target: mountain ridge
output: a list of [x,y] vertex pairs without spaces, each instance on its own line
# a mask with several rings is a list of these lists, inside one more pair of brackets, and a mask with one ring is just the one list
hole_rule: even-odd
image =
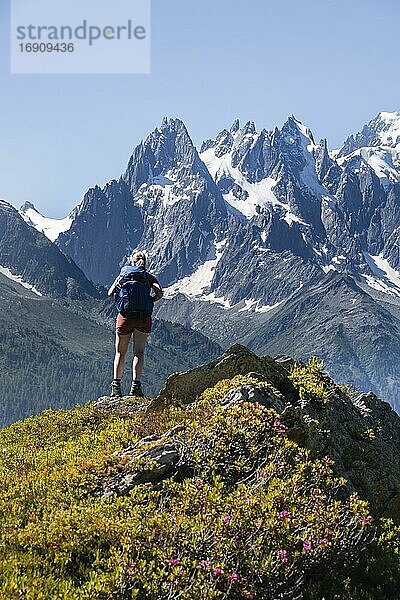
[[[374,318],[386,324],[388,344],[396,342],[390,331],[396,331],[400,295],[400,182],[390,177],[382,176],[386,153],[397,152],[400,113],[380,113],[357,134],[349,137],[338,152],[330,152],[326,139],[317,142],[311,131],[292,114],[280,128],[258,131],[251,120],[242,126],[238,120],[202,144],[199,153],[182,119],[166,119],[135,148],[121,177],[102,188],[96,186],[87,192],[81,204],[76,207],[71,225],[56,238],[56,244],[77,263],[89,278],[103,285],[110,284],[131,251],[140,247],[149,254],[149,269],[157,274],[165,290],[165,301],[157,309],[157,314],[198,329],[219,343],[239,338],[233,334],[250,335],[248,323],[267,340],[272,334],[268,328],[280,310],[283,318],[286,302],[298,294],[298,312],[309,301],[300,294],[310,285],[324,285],[333,271],[353,278],[361,294],[367,293],[376,304],[365,302],[365,314],[355,311],[351,337],[327,336],[335,340],[332,358],[341,344],[346,346],[354,385],[375,387],[360,367],[359,359],[366,352],[350,350],[363,346],[359,331],[364,331],[364,320],[374,317],[365,339],[375,340]],[[368,362],[368,368],[380,386],[386,381],[380,357],[376,352],[374,363]],[[317,318],[313,325],[318,329],[316,354],[330,355],[323,345],[325,324]],[[396,391],[389,385],[374,389],[397,406]],[[393,351],[393,363],[389,371],[399,369],[398,353]],[[333,322],[341,316],[332,304]],[[328,365],[336,373],[340,366],[334,362]],[[400,171],[394,158],[389,166]],[[212,324],[213,317],[222,321]],[[289,324],[296,330],[296,321]]]
[[10,277],[16,277],[40,294],[52,296],[61,296],[78,299],[86,297],[101,298],[101,290],[94,285],[77,266],[70,257],[63,254],[45,235],[26,223],[17,210],[5,201],[0,201],[0,265]]
[[[389,251],[387,257],[393,269],[398,267],[396,248],[397,234],[385,215],[383,240],[376,227],[383,228],[374,212],[386,210],[393,222],[398,214],[398,190],[393,184],[389,190],[380,189],[381,181],[367,161],[355,167],[351,160],[341,166],[329,155],[326,139],[316,144],[310,129],[293,116],[288,118],[281,129],[256,131],[254,123],[249,121],[241,129],[239,122],[203,144],[198,154],[181,119],[167,119],[135,149],[121,178],[128,184],[132,198],[125,199],[125,215],[118,226],[118,233],[128,231],[120,241],[125,253],[114,256],[114,262],[108,271],[107,280],[136,243],[148,250],[164,285],[188,276],[206,259],[212,244],[221,241],[223,232],[233,228],[240,228],[240,215],[259,222],[274,249],[273,235],[285,239],[286,249],[291,249],[298,256],[311,260],[320,268],[340,268],[332,243],[342,251],[345,245],[348,262],[354,271],[370,274],[368,265],[363,261],[362,252],[369,250],[368,234],[375,244],[370,254],[375,255]],[[216,202],[217,213],[209,223],[207,234],[185,243],[168,219],[171,211],[173,220],[182,219],[181,227],[201,225],[192,211],[186,226],[182,212],[172,206],[193,194],[192,185],[196,188],[196,177],[200,177]],[[78,262],[88,262],[89,247],[79,253],[75,237],[85,244],[90,236],[87,229],[74,231],[73,226],[59,235],[59,245]],[[232,168],[242,179],[231,184],[227,176],[222,177],[211,163],[213,149],[216,160],[230,155]],[[346,206],[346,196],[356,199],[359,195],[364,205],[362,219],[356,222],[351,216],[356,206]],[[94,209],[86,199],[75,211],[75,220],[81,214],[90,215]],[[115,180],[106,185],[102,193],[98,185],[90,191],[92,195],[103,193],[113,196],[109,189],[122,185]],[[109,198],[115,209],[101,207],[112,219],[118,211],[116,198]],[[83,270],[88,271],[95,281],[95,260],[93,256]],[[362,130],[372,133],[379,115]],[[197,244],[197,257],[183,248]],[[369,234],[365,230],[373,216],[375,229]],[[111,231],[102,231],[103,240],[112,240]],[[163,224],[163,231],[151,233],[160,220]],[[175,240],[172,248],[162,233],[168,229],[168,241]],[[136,234],[129,230],[131,221],[136,222]],[[346,233],[348,220],[355,222],[353,228]],[[230,212],[231,226],[227,225],[226,206]],[[172,180],[167,177],[171,165],[174,171]],[[365,238],[361,243],[353,239],[361,234]],[[365,203],[366,194],[372,197],[373,203]],[[338,154],[343,158],[346,146],[346,142]],[[218,193],[212,184],[213,180],[221,188]],[[237,207],[247,210],[252,212],[243,214]],[[203,215],[208,211],[202,206]],[[112,254],[106,261],[112,261]]]

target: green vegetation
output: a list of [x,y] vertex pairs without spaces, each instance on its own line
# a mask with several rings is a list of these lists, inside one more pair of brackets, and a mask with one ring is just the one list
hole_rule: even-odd
[[321,404],[328,404],[328,397],[326,391],[326,377],[323,372],[323,361],[318,360],[316,357],[310,357],[308,364],[304,366],[300,365],[294,367],[289,377],[298,390],[301,400],[307,401],[314,401]]
[[[193,599],[292,598],[366,600],[395,598],[400,582],[399,556],[400,532],[388,521],[373,523],[366,503],[354,495],[345,497],[344,480],[334,478],[329,458],[313,459],[309,452],[288,439],[283,417],[257,403],[244,403],[225,410],[217,403],[228,390],[246,384],[263,387],[267,384],[251,377],[239,376],[221,381],[188,407],[174,406],[132,418],[101,414],[89,405],[71,410],[48,411],[0,431],[0,597],[33,600],[123,599],[158,600],[170,598]],[[105,498],[99,496],[99,484],[129,467],[129,459],[118,453],[145,436],[157,433],[181,447],[187,466],[186,477],[165,479],[160,485],[140,484],[125,496]],[[320,399],[320,368],[312,362],[294,383]],[[144,458],[135,462],[136,470],[150,467]],[[148,448],[158,442],[149,439]],[[178,424],[183,427],[169,433]]]

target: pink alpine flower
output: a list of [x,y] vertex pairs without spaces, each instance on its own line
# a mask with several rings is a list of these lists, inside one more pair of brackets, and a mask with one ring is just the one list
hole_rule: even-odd
[[285,564],[289,563],[288,562],[287,551],[283,549],[281,549],[277,551],[277,555],[280,560]]
[[290,512],[286,510],[282,510],[282,511],[278,513],[279,518],[286,518],[290,517]]
[[137,565],[136,561],[130,563],[127,570],[128,574],[132,575],[134,572]]
[[307,540],[303,542],[303,550],[306,552],[310,552],[312,548],[312,544],[311,541]]
[[279,419],[276,419],[273,424],[275,428],[276,427],[278,427],[282,424],[281,423]]
[[221,520],[225,523],[229,523],[231,521],[231,517],[229,515],[226,515],[222,516]]
[[201,568],[209,568],[211,565],[211,561],[208,559],[204,560],[201,560],[196,566],[196,568],[200,569]]
[[234,572],[229,575],[229,579],[232,581],[237,581],[239,578],[238,574],[235,572]]
[[221,575],[223,574],[223,570],[220,568],[218,567],[213,570],[213,575],[216,576]]
[[320,546],[324,546],[323,547],[327,545],[328,544],[328,540],[327,538],[323,538],[319,540],[319,542]]
[[362,524],[370,524],[372,520],[371,517],[364,517],[362,520]]
[[176,565],[180,564],[180,559],[178,558],[171,558],[168,560],[168,564],[176,566]]

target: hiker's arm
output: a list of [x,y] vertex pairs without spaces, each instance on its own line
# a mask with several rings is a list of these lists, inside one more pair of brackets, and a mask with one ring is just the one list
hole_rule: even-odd
[[108,296],[112,296],[115,292],[117,287],[118,281],[119,283],[120,276],[118,276],[115,280],[111,286],[108,291]]
[[154,282],[152,287],[155,292],[155,296],[153,297],[153,301],[155,302],[159,300],[163,297],[163,291],[159,283],[158,282]]

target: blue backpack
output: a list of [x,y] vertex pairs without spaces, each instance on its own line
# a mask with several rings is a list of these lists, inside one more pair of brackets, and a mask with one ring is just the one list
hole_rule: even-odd
[[143,267],[131,266],[126,266],[121,269],[120,276],[121,278],[116,286],[115,305],[118,312],[125,318],[130,318],[143,319],[152,314],[154,303],[150,294],[151,288],[146,271]]

